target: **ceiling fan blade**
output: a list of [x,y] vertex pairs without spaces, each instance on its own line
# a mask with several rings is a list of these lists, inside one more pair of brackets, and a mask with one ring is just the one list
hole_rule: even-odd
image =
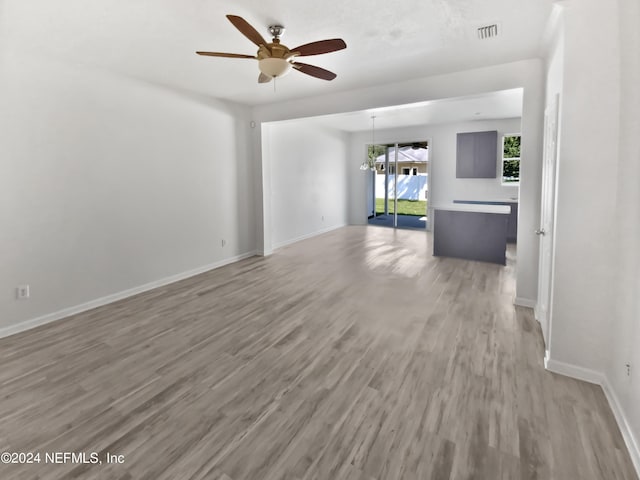
[[320,67],[303,63],[295,62],[297,63],[292,63],[293,68],[294,68],[301,72],[314,77],[321,79],[330,81],[336,78],[336,74]]
[[250,55],[238,54],[218,52],[212,52],[198,51],[196,52],[198,55],[209,56],[219,57],[236,58],[240,58],[257,59],[257,57],[255,56]]
[[268,42],[245,20],[242,17],[233,15],[226,15],[230,22],[246,37],[251,41],[258,46],[262,45],[266,46]]
[[269,76],[264,74],[265,73],[260,73],[259,77],[258,78],[258,83],[267,83],[271,81],[272,79],[273,78]]
[[291,49],[292,52],[296,52],[300,56],[307,56],[328,53],[340,50],[346,48],[346,44],[343,40],[338,38],[339,39],[332,39],[313,42]]

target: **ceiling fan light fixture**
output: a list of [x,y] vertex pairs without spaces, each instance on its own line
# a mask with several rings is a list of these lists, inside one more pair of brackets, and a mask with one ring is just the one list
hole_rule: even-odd
[[292,68],[292,64],[288,61],[284,59],[280,58],[275,58],[272,57],[260,59],[258,63],[259,69],[262,73],[268,76],[273,78],[280,77],[287,74]]

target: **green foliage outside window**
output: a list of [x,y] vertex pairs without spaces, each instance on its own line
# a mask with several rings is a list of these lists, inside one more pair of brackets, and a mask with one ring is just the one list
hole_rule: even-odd
[[518,134],[518,136],[505,136],[504,140],[503,159],[513,158],[520,158],[520,150],[521,138]]
[[386,150],[386,146],[384,145],[369,145],[368,148],[368,155],[369,159],[377,159],[380,155],[384,155]]
[[510,136],[505,136],[503,146],[503,175],[502,179],[503,183],[518,183],[520,179],[520,153],[521,139],[520,135],[512,135]]
[[505,160],[503,168],[503,182],[519,182],[519,176],[520,160],[518,159],[516,160]]

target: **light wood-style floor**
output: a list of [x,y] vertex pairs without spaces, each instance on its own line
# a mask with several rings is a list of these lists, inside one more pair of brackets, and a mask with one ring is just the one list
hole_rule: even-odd
[[39,452],[98,452],[102,461],[107,452],[124,456],[124,464],[79,465],[73,464],[0,465],[0,479],[222,479],[226,480],[523,479],[585,480],[636,479],[628,453],[601,388],[544,371],[541,332],[529,309],[514,308],[514,251],[507,266],[431,257],[431,236],[422,232],[351,226],[283,248],[267,259],[256,257],[0,341],[0,451]]

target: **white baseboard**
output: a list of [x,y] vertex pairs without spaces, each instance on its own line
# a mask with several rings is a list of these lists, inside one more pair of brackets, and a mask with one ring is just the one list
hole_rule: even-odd
[[0,328],[0,338],[6,337],[49,323],[105,305],[160,287],[221,267],[256,255],[255,251],[232,257],[184,272],[116,293],[81,304],[35,318],[23,321],[16,324]]
[[640,444],[634,435],[627,418],[614,391],[609,382],[607,377],[605,376],[601,386],[611,407],[619,427],[637,473],[640,478]]
[[551,359],[548,352],[545,358],[545,367],[548,371],[591,383],[599,385],[602,385],[604,378],[603,374],[594,370],[589,369]]
[[336,225],[317,231],[307,234],[288,240],[274,244],[274,250],[284,247],[291,244],[323,234],[344,227],[348,224],[342,224]]
[[544,363],[545,369],[549,370],[548,365],[550,358],[550,353],[548,349],[545,344],[545,348]]
[[612,410],[637,474],[640,478],[640,445],[634,434],[618,399],[605,374],[592,370],[551,359],[547,350],[545,353],[545,367],[549,371],[595,384],[600,385]]
[[514,305],[519,306],[531,308],[535,308],[537,302],[533,300],[520,297],[516,297],[514,300]]

